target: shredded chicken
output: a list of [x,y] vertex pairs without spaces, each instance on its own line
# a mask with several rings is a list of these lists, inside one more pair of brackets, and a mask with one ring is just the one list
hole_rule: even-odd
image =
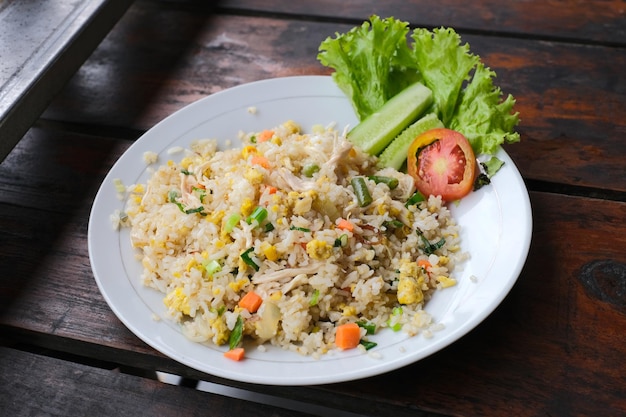
[[294,175],[289,169],[281,168],[276,171],[276,175],[272,178],[279,181],[274,184],[280,188],[285,189],[290,189],[294,191],[301,192],[309,191],[315,189],[316,185],[314,181],[307,181]]
[[333,172],[335,172],[337,168],[341,162],[348,154],[353,147],[352,143],[347,140],[344,136],[336,138],[334,145],[333,151],[329,159],[325,165],[325,168]]
[[281,292],[284,294],[288,293],[290,291],[294,288],[301,285],[306,284],[308,281],[308,275],[306,274],[301,274],[297,275],[287,283],[281,288]]
[[307,266],[302,267],[298,268],[288,268],[276,271],[263,275],[255,277],[252,280],[253,283],[258,284],[266,283],[276,281],[283,281],[294,277],[301,274],[310,274],[316,271],[321,268],[320,264],[315,263]]

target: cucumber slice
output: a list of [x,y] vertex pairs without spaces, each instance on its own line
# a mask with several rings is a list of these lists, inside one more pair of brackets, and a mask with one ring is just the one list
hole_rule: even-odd
[[379,156],[378,165],[384,167],[392,167],[399,171],[407,158],[408,149],[416,137],[429,130],[436,128],[444,127],[443,123],[439,120],[435,113],[428,113],[405,129],[389,144]]
[[432,93],[430,89],[418,82],[406,88],[383,104],[380,109],[363,120],[347,133],[347,137],[355,146],[372,155],[377,155],[397,136],[411,123],[417,119],[432,103]]

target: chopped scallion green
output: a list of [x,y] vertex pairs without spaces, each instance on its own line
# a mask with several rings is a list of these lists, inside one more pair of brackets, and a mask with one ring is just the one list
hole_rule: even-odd
[[392,220],[383,222],[383,225],[388,228],[392,228],[397,229],[403,227],[404,225],[402,222],[396,219]]
[[222,267],[220,263],[216,260],[215,259],[208,262],[204,266],[206,272],[208,276],[214,276],[212,275],[218,272],[221,271]]
[[314,306],[318,304],[319,298],[320,293],[318,289],[314,289],[312,296],[309,302],[310,307],[311,306]]
[[230,334],[229,339],[229,346],[231,350],[237,347],[240,343],[242,339],[243,335],[243,320],[241,316],[238,316],[236,323],[233,329]]
[[201,203],[204,203],[204,200],[206,196],[206,190],[202,188],[196,187],[192,187],[192,190],[198,194],[198,197]]
[[363,321],[357,321],[356,324],[360,327],[365,329],[366,330],[366,334],[371,334],[369,335],[375,334],[376,330],[376,325],[374,324]]
[[251,225],[253,221],[256,221],[259,226],[267,216],[268,215],[268,211],[264,207],[258,206],[253,210],[253,212],[247,217],[246,222]]
[[377,346],[377,343],[363,339],[361,339],[359,343],[364,346],[366,350],[369,350]]
[[303,173],[306,177],[311,178],[316,173],[320,170],[320,167],[316,164],[308,164],[303,167]]
[[184,210],[185,214],[191,214],[196,213],[203,214],[204,208],[203,206],[199,206],[199,207],[191,209],[188,209]]
[[181,203],[177,201],[180,195],[179,195],[178,191],[174,190],[170,190],[168,193],[168,201],[177,205],[179,209],[183,212],[185,212],[185,208],[184,207]]
[[256,272],[257,271],[261,268],[256,263],[251,257],[250,254],[254,251],[254,247],[252,247],[240,254],[241,259],[249,266],[253,268]]
[[412,205],[414,205],[420,202],[425,201],[425,197],[421,192],[417,191],[406,201],[405,205],[407,208]]
[[417,233],[420,237],[424,245],[424,246],[423,250],[425,254],[430,255],[434,253],[437,250],[444,246],[445,242],[445,238],[442,237],[438,242],[432,243],[424,236],[422,232],[421,232],[418,228]]
[[334,243],[334,247],[344,247],[347,245],[348,241],[348,236],[347,234],[343,234],[336,238]]
[[291,225],[293,226],[290,226],[290,230],[295,230],[303,232],[311,232],[311,230],[307,228],[295,226]]
[[238,226],[240,219],[241,221],[241,216],[237,213],[232,213],[228,218],[224,226],[224,231],[227,233],[233,232],[232,231],[237,224]]

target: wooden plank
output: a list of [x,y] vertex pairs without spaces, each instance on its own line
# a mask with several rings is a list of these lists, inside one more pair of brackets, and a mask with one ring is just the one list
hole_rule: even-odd
[[[341,384],[325,387],[283,389],[234,384],[267,393],[311,401],[323,394],[329,404],[346,404],[346,399],[366,394],[369,401],[350,403],[351,411],[362,412],[375,404],[396,411],[408,405],[411,409],[478,415],[488,414],[492,409],[506,409],[517,415],[590,413],[598,409],[626,411],[621,389],[626,368],[621,340],[610,329],[626,329],[626,305],[624,283],[626,260],[623,250],[626,245],[626,203],[533,192],[534,235],[529,259],[517,284],[502,305],[477,329],[444,351],[404,369],[360,383]],[[212,378],[165,359],[134,336],[118,321],[99,293],[89,266],[86,241],[86,228],[91,198],[108,167],[97,159],[108,154],[111,160],[125,149],[129,142],[98,140],[66,134],[34,131],[5,162],[0,177],[5,181],[15,172],[8,199],[5,184],[0,193],[0,241],[3,247],[0,258],[4,267],[0,283],[0,323],[5,334],[62,351],[152,369],[158,369],[196,378]],[[61,156],[80,141],[90,144],[86,152],[73,156],[71,165]],[[48,143],[47,152],[28,153],[43,143]],[[29,158],[43,158],[39,169]],[[55,187],[52,192],[44,192],[46,185]],[[581,382],[572,387],[568,382],[574,379]],[[29,169],[15,170],[20,165]]]
[[157,381],[50,357],[43,356],[0,346],[0,405],[3,415],[17,417],[38,415],[65,416],[130,416],[134,415],[175,416],[205,416],[209,410],[211,416],[255,415],[271,417],[288,416],[305,416],[309,414],[200,391],[185,387],[169,385]]
[[466,7],[459,7],[458,2],[453,0],[388,2],[373,0],[346,0],[339,2],[331,0],[322,0],[314,2],[299,2],[287,3],[275,0],[224,0],[219,3],[220,8],[235,12],[247,13],[282,14],[299,18],[303,16],[336,20],[345,19],[357,21],[368,19],[370,15],[376,14],[382,17],[393,16],[409,22],[413,25],[425,27],[452,26],[461,30],[514,35],[525,37],[560,38],[574,40],[581,40],[623,45],[626,41],[626,15],[622,2],[596,0],[581,2],[574,0],[551,2],[536,0],[503,2],[496,0],[474,2]]
[[98,1],[70,0],[51,2],[40,0],[26,2],[9,0],[0,4],[0,69],[0,161],[4,158],[40,115],[55,95],[89,55],[128,7],[132,1],[126,0],[102,0]]
[[[141,6],[133,7],[90,58],[46,112],[44,117],[58,122],[120,127],[145,131],[163,118],[196,100],[225,88],[265,78],[296,75],[330,73],[316,59],[318,44],[329,34],[350,29],[350,25],[310,21],[289,21],[281,19],[225,15],[205,15],[184,9],[165,10],[140,1]],[[626,176],[622,175],[624,154],[621,144],[626,128],[626,80],[622,75],[626,62],[626,49],[610,47],[467,35],[463,37],[498,75],[497,82],[505,93],[512,93],[517,99],[517,109],[521,115],[520,131],[523,144],[507,147],[526,179],[565,184],[578,187],[605,188],[620,193],[626,192]]]

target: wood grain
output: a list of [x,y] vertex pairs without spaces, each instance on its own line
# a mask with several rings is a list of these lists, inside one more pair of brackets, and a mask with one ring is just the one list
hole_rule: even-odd
[[[350,25],[333,23],[243,16],[202,14],[183,9],[164,13],[159,7],[133,7],[71,81],[65,90],[44,114],[44,118],[56,121],[135,129],[138,135],[170,114],[203,97],[229,87],[272,77],[330,73],[316,59],[318,46],[323,39],[331,34],[348,30]],[[462,38],[498,75],[497,82],[505,94],[514,94],[521,120],[518,128],[523,142],[507,148],[524,177],[530,180],[592,188],[603,188],[621,193],[626,193],[626,178],[623,174],[623,160],[626,156],[622,144],[626,128],[626,79],[622,74],[626,64],[626,49],[596,45],[586,45],[486,36],[467,35]]]
[[313,2],[284,2],[273,0],[222,0],[219,4],[221,8],[248,13],[260,12],[265,14],[278,13],[302,18],[302,16],[336,20],[348,19],[356,23],[368,19],[370,15],[376,14],[382,17],[393,16],[409,22],[414,26],[430,27],[449,26],[464,30],[522,37],[555,38],[577,41],[581,40],[624,45],[626,41],[626,12],[623,2],[618,0],[609,1],[595,0],[582,2],[577,0],[555,1],[530,0],[504,2],[495,0],[467,3],[461,8],[455,0],[427,1],[412,0],[400,2],[394,2],[371,0],[346,0],[339,2],[331,0],[324,0]]
[[[478,328],[452,346],[414,365],[370,380],[326,387],[282,389],[233,384],[275,395],[284,391],[294,398],[309,401],[321,392],[338,405],[365,392],[370,402],[352,406],[352,411],[363,412],[361,407],[382,404],[395,412],[403,407],[455,414],[485,415],[492,409],[511,409],[518,415],[584,415],[602,406],[609,410],[626,412],[626,403],[621,395],[626,367],[622,359],[625,353],[622,341],[617,332],[626,328],[625,294],[616,293],[607,298],[590,289],[583,278],[588,268],[598,262],[626,263],[623,249],[626,245],[626,203],[542,193],[531,193],[534,220],[533,241],[528,261],[518,282],[500,307]],[[0,261],[4,266],[0,286],[0,325],[17,339],[84,356],[152,369],[170,371],[196,378],[212,379],[163,357],[131,334],[114,315],[98,291],[89,264],[86,241],[90,202],[110,163],[129,145],[127,141],[88,138],[72,134],[35,129],[0,168],[24,166],[29,168],[2,185],[0,205]],[[91,145],[71,159],[81,163],[70,164],[61,156],[82,141]],[[594,275],[608,289],[617,277],[605,273]],[[26,152],[45,145],[47,152],[35,155]],[[53,186],[53,193],[36,192]],[[9,173],[0,171],[0,178],[7,179]]]
[[271,417],[290,416],[309,416],[312,415],[191,389],[172,386],[156,381],[60,359],[20,351],[5,347],[0,347],[0,382],[3,388],[0,392],[0,405],[3,415],[15,417],[42,415],[89,416],[117,416],[148,415],[165,417],[170,416],[206,416],[208,411],[213,415],[250,415]]
[[[226,0],[210,3],[138,0],[75,76],[37,124],[0,165],[0,344],[45,349],[86,359],[82,364],[38,356],[14,349],[0,348],[0,380],[9,389],[0,390],[0,402],[19,415],[21,402],[38,391],[42,396],[25,407],[23,413],[41,411],[39,407],[57,407],[58,414],[86,414],[87,398],[105,398],[87,411],[120,411],[146,410],[147,414],[199,413],[205,401],[215,414],[288,415],[280,411],[208,396],[180,387],[163,387],[148,379],[119,374],[84,364],[92,360],[147,371],[160,370],[308,403],[364,414],[385,416],[476,415],[557,416],[626,415],[624,331],[626,327],[626,178],[624,171],[626,120],[626,93],[623,1],[499,2],[488,0],[461,6],[451,0],[428,2],[321,1],[287,3],[269,0]],[[531,250],[521,276],[502,304],[478,327],[448,348],[405,368],[365,380],[315,387],[274,387],[229,381],[193,370],[162,355],[137,338],[117,318],[98,290],[88,259],[87,228],[92,201],[110,167],[141,133],[183,106],[222,89],[269,77],[330,73],[315,60],[319,43],[330,34],[348,29],[371,13],[399,15],[418,25],[457,26],[471,46],[498,75],[497,84],[517,98],[522,143],[506,147],[529,185],[534,220]],[[22,386],[16,378],[24,369]],[[614,201],[597,197],[609,193]],[[46,401],[58,395],[58,403]]]

